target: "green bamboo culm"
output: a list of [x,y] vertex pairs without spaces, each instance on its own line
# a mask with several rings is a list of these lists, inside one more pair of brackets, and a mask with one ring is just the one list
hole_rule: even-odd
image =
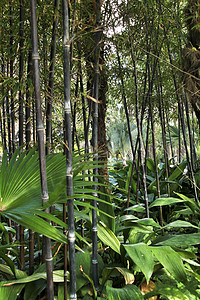
[[[75,259],[75,236],[74,213],[73,186],[73,178],[72,155],[72,140],[71,117],[70,89],[71,82],[70,77],[70,52],[69,29],[69,10],[68,1],[63,0],[63,51],[64,61],[63,65],[64,77],[64,110],[65,132],[64,143],[66,147],[65,151],[66,155],[66,174],[67,196],[72,197],[67,201],[68,223],[68,236],[69,258],[70,286],[70,292],[69,299],[73,300],[77,299],[76,294],[76,282]],[[67,288],[66,290],[67,276],[66,259],[65,257],[64,278],[64,300],[68,299],[67,298]],[[65,205],[63,208],[63,217],[65,220]],[[66,257],[66,249],[64,253]]]
[[[92,136],[94,152],[96,152],[93,159],[94,161],[98,161],[98,153],[97,155],[98,147],[98,109],[99,87],[99,59],[100,45],[99,47],[101,35],[100,24],[101,15],[100,6],[100,1],[96,0],[96,25],[95,48],[95,55],[94,59],[95,64],[94,85],[94,97],[97,101],[93,102],[93,125]],[[97,248],[97,209],[96,211],[97,205],[97,201],[93,200],[91,204],[95,209],[92,210],[92,257],[93,275],[93,279],[95,288],[98,292],[99,286],[98,271]],[[98,182],[98,168],[95,168],[93,172],[93,178],[94,182]],[[94,192],[93,195],[98,198],[97,190],[98,188],[96,184],[93,188]]]
[[[38,42],[37,28],[36,5],[36,0],[30,0],[31,22],[32,49],[32,60],[34,83],[35,100],[36,114],[36,121],[38,141],[39,151],[40,173],[41,185],[42,201],[43,203],[47,202],[49,198],[48,193],[47,183],[46,166],[45,148],[44,139],[44,126],[42,117],[41,104],[40,81],[39,63]],[[53,272],[51,245],[51,240],[45,236],[45,256],[47,276],[47,300],[53,300],[54,298]],[[49,212],[48,209],[44,211]]]

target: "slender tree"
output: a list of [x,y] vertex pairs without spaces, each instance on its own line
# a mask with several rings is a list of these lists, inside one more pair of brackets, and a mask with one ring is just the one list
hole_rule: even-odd
[[[63,0],[63,42],[64,50],[63,48],[64,63],[63,67],[64,71],[64,110],[65,132],[65,139],[64,143],[66,148],[65,150],[66,156],[66,176],[67,192],[67,196],[72,197],[67,201],[68,217],[68,234],[69,256],[69,261],[70,283],[70,292],[69,299],[76,299],[76,283],[75,260],[75,236],[74,213],[73,188],[73,178],[72,155],[72,139],[71,116],[70,89],[71,82],[70,77],[70,55],[69,24],[69,6],[67,1]],[[65,286],[64,289],[64,299],[67,299],[67,291],[66,287],[67,275],[66,262],[65,260],[64,273]],[[64,207],[64,222],[66,218],[65,215],[65,204]],[[65,253],[66,256],[66,250]]]
[[[47,184],[46,165],[45,149],[44,136],[44,126],[42,116],[41,104],[40,83],[39,59],[38,46],[37,24],[36,9],[36,0],[30,0],[31,20],[32,49],[32,59],[34,82],[35,100],[36,114],[37,132],[39,151],[40,173],[41,180],[41,184],[42,202],[44,203],[49,200]],[[52,256],[51,247],[51,240],[45,236],[45,256],[47,275],[47,300],[53,300],[54,298],[53,272],[52,260],[53,260]],[[49,212],[48,208],[45,212]]]

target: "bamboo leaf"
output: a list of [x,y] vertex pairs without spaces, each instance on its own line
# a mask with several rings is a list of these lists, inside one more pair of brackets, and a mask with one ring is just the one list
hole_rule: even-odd
[[199,245],[200,243],[200,233],[192,233],[190,234],[172,235],[167,235],[163,237],[160,237],[154,240],[153,243],[155,245],[166,245],[174,247],[187,247],[193,245]]
[[177,203],[186,202],[182,199],[169,197],[170,198],[157,198],[154,202],[149,205],[149,208],[156,207],[156,206],[160,206],[169,205]]
[[180,228],[185,227],[191,227],[197,229],[199,229],[199,227],[194,225],[189,222],[180,220],[178,220],[173,222],[172,222],[163,227],[163,228],[174,227],[179,227],[177,228],[182,227]]
[[187,164],[187,162],[183,162],[177,166],[170,176],[169,175],[168,181],[173,181],[182,174],[183,174],[183,172]]
[[7,287],[3,285],[7,283],[8,282],[2,281],[0,283],[0,299],[4,299],[15,300],[19,297],[18,296],[24,287],[24,285],[22,284],[20,284],[12,286],[9,286]]
[[167,246],[157,247],[153,247],[151,246],[150,248],[153,253],[158,260],[175,279],[181,282],[186,282],[187,280],[186,273],[184,268],[183,263],[180,257],[171,247]]
[[125,287],[121,288],[115,288],[107,286],[106,289],[106,296],[107,296],[109,300],[117,300],[115,299],[124,300],[128,300],[132,299],[136,300],[140,300],[144,299],[139,289],[134,285],[126,285]]
[[151,251],[147,245],[140,243],[142,244],[123,245],[126,251],[135,264],[139,267],[145,276],[146,277],[146,281],[149,282],[150,279],[152,274],[153,274],[154,263],[154,259]]
[[99,238],[103,243],[111,248],[116,252],[120,254],[120,243],[116,236],[115,235],[106,225],[102,223],[98,223],[97,226],[97,233]]

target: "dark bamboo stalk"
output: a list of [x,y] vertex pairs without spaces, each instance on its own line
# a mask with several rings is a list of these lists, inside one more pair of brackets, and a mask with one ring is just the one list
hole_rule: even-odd
[[190,148],[190,152],[191,166],[194,172],[194,165],[195,161],[194,163],[195,151],[195,147],[192,134],[191,123],[190,125],[189,111],[188,102],[186,97],[184,97],[185,110],[186,114],[187,124],[189,135]]
[[179,134],[178,143],[179,144],[178,149],[179,149],[178,162],[181,163],[182,157],[182,150],[181,135],[181,125],[180,116],[179,105],[178,108],[178,130]]
[[183,102],[183,98],[181,104],[179,99],[178,104],[180,113],[181,123],[181,124],[183,136],[183,139],[186,153],[186,157],[188,162],[189,171],[191,172],[191,177],[194,190],[195,201],[199,204],[199,200],[198,196],[197,189],[196,181],[194,175],[194,170],[192,164],[190,160],[187,144],[186,132],[185,125],[184,115]]
[[24,0],[21,0],[19,1],[20,5],[20,23],[19,34],[20,38],[19,55],[19,87],[20,85],[19,92],[19,146],[22,146],[23,144],[23,104],[24,100],[23,89],[23,83],[24,63]]
[[[19,2],[20,6],[20,20],[19,35],[20,39],[19,52],[19,146],[23,146],[23,131],[24,115],[23,111],[24,101],[23,84],[24,80],[23,81],[24,65],[24,0],[20,0]],[[21,270],[25,270],[25,262],[24,253],[25,255],[24,248],[24,227],[20,225],[19,227],[20,233],[20,260],[21,264],[20,266]]]
[[[164,107],[163,103],[161,99],[162,99],[162,83],[160,83],[160,86],[157,86],[158,95],[159,105],[159,113],[161,124],[162,135],[162,139],[164,154],[165,164],[166,176],[166,180],[168,180],[169,176],[169,164],[167,148],[166,141],[166,129],[165,122],[164,111]],[[170,196],[170,187],[168,183],[167,186],[168,196]]]
[[[149,102],[149,112],[151,121],[152,135],[153,152],[155,168],[156,179],[157,195],[159,199],[161,195],[160,192],[160,186],[159,179],[158,168],[157,161],[156,148],[155,131],[153,116],[152,109],[151,99]],[[163,218],[162,207],[160,205],[160,223],[163,228],[164,221],[163,220]]]
[[[26,150],[29,150],[30,146],[31,138],[31,119],[30,121],[31,115],[31,97],[30,86],[32,79],[32,51],[29,50],[28,64],[27,69],[27,76],[26,95],[26,103],[25,108],[26,126],[25,132],[26,140]],[[34,231],[29,229],[29,275],[33,274],[34,270]]]
[[170,145],[172,156],[172,161],[174,165],[175,163],[174,156],[174,152],[172,142],[170,128],[169,124],[169,120],[167,112],[166,112],[165,116],[166,114],[166,120],[168,132],[169,135]]
[[10,93],[11,109],[11,130],[12,148],[12,152],[14,153],[16,147],[15,146],[15,109],[14,104],[13,87],[13,83],[14,75],[13,77],[14,70],[14,66],[13,47],[13,24],[12,5],[12,0],[9,0],[10,12],[10,77],[12,81]]
[[49,77],[49,81],[47,89],[47,101],[46,120],[46,154],[49,154],[50,150],[51,139],[52,127],[52,106],[53,96],[54,76],[55,65],[56,45],[57,36],[58,16],[59,12],[60,0],[55,0],[54,8],[53,27],[52,33],[51,48],[50,58]]
[[[71,84],[70,71],[70,52],[69,29],[69,8],[67,0],[63,0],[63,42],[64,50],[63,48],[64,63],[63,67],[64,71],[64,109],[65,131],[66,159],[66,175],[67,191],[67,195],[71,197],[67,202],[68,214],[68,235],[69,257],[69,261],[70,283],[70,294],[69,296],[70,300],[76,299],[76,282],[75,259],[75,236],[74,213],[73,186],[73,177],[72,154],[72,140],[71,117],[70,89]],[[67,299],[67,294],[66,285],[67,279],[66,266],[64,266],[64,281],[65,286],[64,291],[64,299]],[[63,219],[66,219],[65,215]]]
[[[77,140],[76,122],[76,118],[77,104],[78,88],[78,75],[76,80],[75,95],[75,99],[74,104],[73,115],[72,113],[73,117],[73,122],[72,137],[72,151],[74,151],[75,137],[75,135]],[[78,144],[78,149],[79,147],[79,142]]]
[[150,108],[149,111],[147,119],[147,123],[146,138],[145,153],[144,163],[145,173],[147,173],[147,159],[149,156],[149,138],[150,122]]
[[[101,15],[100,0],[96,0],[95,4],[96,6],[96,27],[95,44],[94,67],[95,71],[94,78],[93,83],[94,81],[94,97],[98,102],[99,96],[99,62],[100,48],[100,44],[99,46],[101,36],[100,23]],[[93,277],[94,285],[97,292],[99,289],[98,266],[97,253],[97,210],[93,208],[92,213],[92,257]],[[98,152],[97,154],[98,148],[98,103],[93,101],[93,123],[92,134],[93,148],[95,153],[93,159],[94,161],[98,162]],[[93,172],[93,180],[98,183],[98,168],[95,168]],[[98,187],[96,185],[93,187],[94,191],[93,195],[96,197],[98,196],[97,191]],[[98,207],[97,201],[93,200],[91,204],[94,208]]]
[[32,68],[32,51],[29,51],[28,63],[27,70],[27,77],[26,94],[26,102],[25,109],[26,125],[25,129],[26,143],[26,150],[28,150],[30,146],[31,138],[31,119],[30,121],[31,115],[31,98],[30,85],[32,80],[32,76],[31,72]]
[[[195,200],[198,204],[199,202],[197,190],[196,181],[194,175],[194,171],[191,160],[190,159],[187,147],[187,142],[185,129],[184,112],[181,106],[181,104],[178,92],[178,87],[175,74],[174,73],[173,69],[171,69],[173,78],[175,91],[178,105],[178,109],[180,116],[180,121],[183,135],[183,139],[185,147],[186,155],[190,172],[191,172],[191,176],[194,190]],[[168,53],[171,66],[173,63],[170,50],[169,47],[169,43],[168,46]],[[182,106],[183,104],[183,98],[182,100]]]
[[[33,71],[34,81],[35,99],[36,111],[37,131],[39,151],[40,173],[41,183],[42,203],[47,202],[49,198],[48,193],[47,183],[46,166],[45,148],[44,139],[44,126],[42,116],[41,104],[40,83],[39,59],[38,46],[37,24],[36,9],[36,0],[30,0],[31,20],[32,47],[32,57]],[[54,298],[53,272],[52,259],[53,261],[51,250],[51,240],[45,236],[45,256],[47,276],[47,300],[53,300]],[[46,212],[50,212],[47,209]]]
[[87,148],[88,150],[89,146],[88,136],[87,127],[87,119],[86,115],[85,100],[84,94],[83,79],[82,71],[81,58],[81,49],[80,42],[77,43],[78,53],[78,57],[79,61],[78,62],[78,68],[80,76],[80,88],[82,104],[83,123],[84,128],[84,132],[85,148],[85,153]]
[[[10,97],[9,90],[7,91],[6,100],[6,107],[7,123],[7,127],[8,143],[9,157],[10,159],[12,155],[12,151],[11,134],[11,122],[10,105]],[[7,62],[7,77],[9,77],[9,62]]]
[[[2,93],[3,99],[2,103],[3,101],[2,109],[3,113],[2,111],[3,121],[3,151],[6,151],[7,150],[7,146],[6,131],[6,119],[5,102],[6,101],[5,94],[5,89],[3,83],[2,85]],[[2,66],[1,64],[2,71],[2,75],[4,78],[5,74],[5,68],[4,59],[2,59]]]
[[138,88],[137,71],[136,64],[134,56],[133,47],[132,41],[130,33],[130,25],[129,27],[129,38],[131,49],[131,55],[133,67],[134,76],[135,88],[135,102],[136,114],[136,118],[138,134],[138,138],[139,146],[138,151],[140,158],[142,171],[142,175],[144,190],[144,198],[145,202],[146,214],[147,218],[149,218],[149,214],[148,197],[147,193],[146,174],[142,156],[142,148],[143,146],[142,141],[141,122],[139,118],[139,111],[138,92]]

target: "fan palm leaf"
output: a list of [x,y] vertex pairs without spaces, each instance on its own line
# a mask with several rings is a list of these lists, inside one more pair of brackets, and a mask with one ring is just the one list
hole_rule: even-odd
[[[0,170],[0,214],[5,216],[22,225],[39,233],[64,243],[67,241],[66,236],[60,231],[49,224],[43,219],[41,217],[51,220],[62,227],[66,227],[66,224],[56,217],[42,212],[43,209],[57,203],[66,203],[69,197],[66,194],[66,165],[65,158],[62,153],[48,155],[46,159],[48,187],[50,200],[43,205],[41,199],[40,177],[39,162],[39,156],[35,147],[28,152],[20,153],[20,149],[16,150],[9,163],[6,151],[3,155]],[[101,201],[107,203],[106,201],[92,195],[93,190],[92,188],[96,183],[90,180],[90,174],[82,174],[82,171],[88,170],[92,171],[95,167],[102,167],[100,162],[87,161],[85,161],[85,154],[81,155],[75,153],[73,158],[74,178],[74,198],[76,198],[75,205],[79,204],[87,209],[91,209],[90,201],[93,200]],[[78,199],[84,199],[84,203],[79,201]],[[99,194],[106,195],[100,191],[98,191]],[[110,216],[105,212],[101,212],[108,216]],[[106,185],[100,183],[97,185]]]

